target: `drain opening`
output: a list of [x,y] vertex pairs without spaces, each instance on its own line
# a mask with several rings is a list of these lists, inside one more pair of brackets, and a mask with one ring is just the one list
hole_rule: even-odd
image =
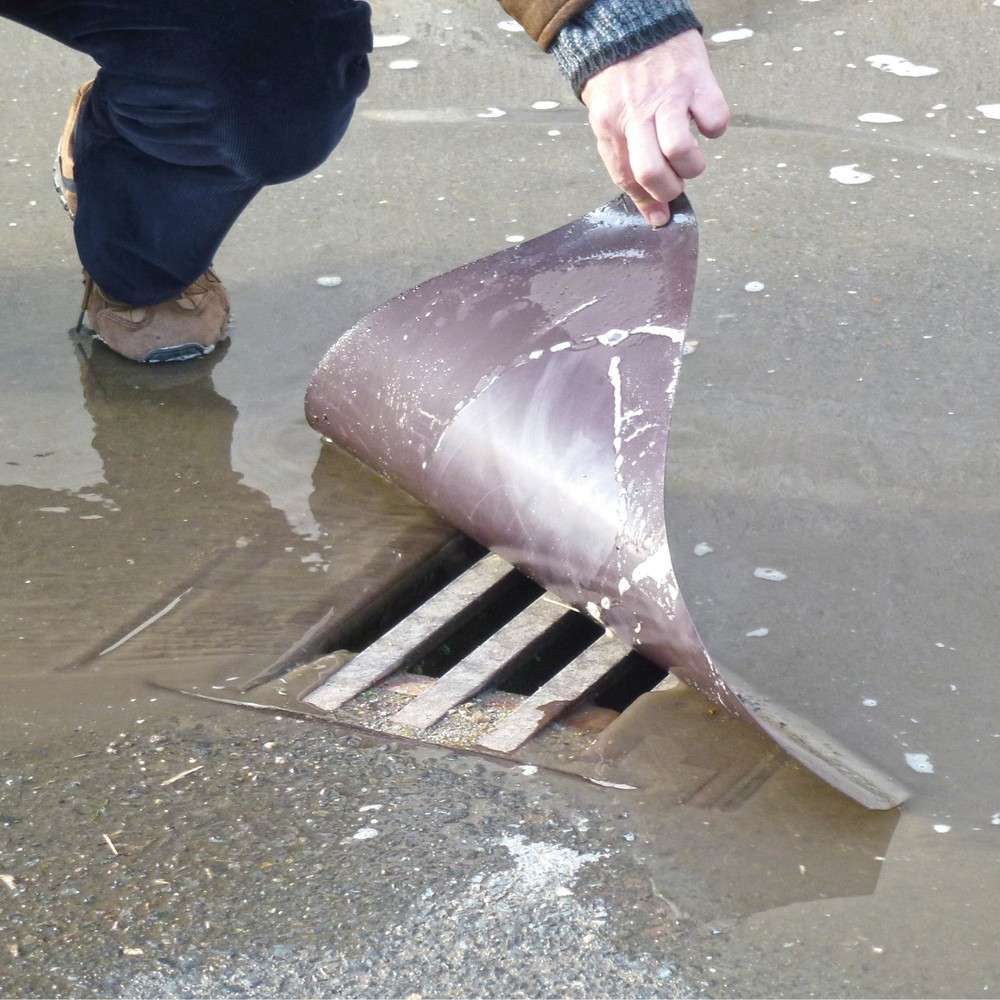
[[423,648],[415,651],[417,655],[411,665],[404,667],[415,675],[439,678],[467,657],[499,630],[527,608],[544,593],[543,589],[519,573],[509,573],[467,607],[468,619],[463,621],[459,616],[452,620],[454,631],[443,631]]
[[664,683],[664,674],[663,670],[639,654],[631,651],[612,671],[606,679],[606,684],[594,694],[593,701],[596,706],[620,713],[641,696]]

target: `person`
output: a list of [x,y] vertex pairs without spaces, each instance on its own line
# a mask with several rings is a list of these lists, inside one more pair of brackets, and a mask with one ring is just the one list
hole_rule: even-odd
[[[99,66],[95,79],[77,91],[59,146],[55,183],[74,220],[74,235],[84,271],[86,316],[95,336],[119,354],[139,362],[177,361],[202,356],[228,337],[229,299],[211,263],[226,233],[261,188],[305,175],[326,159],[345,133],[357,100],[368,84],[372,9],[359,0],[2,0],[0,14],[91,56]],[[686,0],[501,0],[503,7],[555,61],[586,107],[601,157],[614,183],[629,195],[651,226],[666,224],[669,204],[706,165],[690,122],[707,138],[723,134],[730,112],[710,65],[699,22]]]

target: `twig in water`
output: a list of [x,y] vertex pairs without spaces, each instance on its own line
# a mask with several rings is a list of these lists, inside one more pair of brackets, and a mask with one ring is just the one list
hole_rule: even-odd
[[161,787],[167,786],[172,784],[186,776],[202,769],[205,765],[198,765],[188,769],[177,774],[172,777],[161,782]]

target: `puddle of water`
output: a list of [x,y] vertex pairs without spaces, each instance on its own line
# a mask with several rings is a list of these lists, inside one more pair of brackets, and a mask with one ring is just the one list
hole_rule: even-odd
[[637,834],[660,877],[671,883],[674,871],[697,871],[705,881],[695,914],[706,922],[728,920],[797,902],[872,894],[879,879],[881,864],[899,818],[898,811],[869,811],[838,794],[778,749],[771,740],[753,728],[709,707],[699,695],[682,687],[643,695],[599,739],[592,755],[602,762],[601,778],[640,789],[627,797]]
[[95,684],[95,697],[113,699],[114,678],[209,682],[254,675],[296,645],[331,607],[347,610],[378,593],[397,575],[420,563],[453,534],[448,528],[333,448],[321,450],[313,472],[310,506],[317,529],[307,537],[297,533],[268,497],[241,482],[230,461],[236,408],[214,389],[213,368],[222,355],[167,371],[130,365],[98,347],[81,367],[80,387],[93,428],[93,450],[100,459],[101,481],[85,493],[28,486],[2,486],[5,641],[0,666],[6,684],[18,682],[22,695],[5,699],[4,713],[10,720],[30,718],[41,692],[29,683],[42,663],[61,674],[101,675],[107,680]]

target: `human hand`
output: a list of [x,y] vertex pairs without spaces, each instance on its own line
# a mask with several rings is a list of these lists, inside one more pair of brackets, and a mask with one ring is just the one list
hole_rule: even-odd
[[669,202],[683,192],[685,180],[698,176],[706,167],[706,159],[691,128],[691,120],[707,138],[721,137],[729,122],[730,110],[710,66],[706,48],[699,31],[689,30],[597,73],[586,82],[580,96],[589,110],[590,124],[596,136],[599,153],[614,183],[629,195],[648,222],[656,228],[669,222]]

